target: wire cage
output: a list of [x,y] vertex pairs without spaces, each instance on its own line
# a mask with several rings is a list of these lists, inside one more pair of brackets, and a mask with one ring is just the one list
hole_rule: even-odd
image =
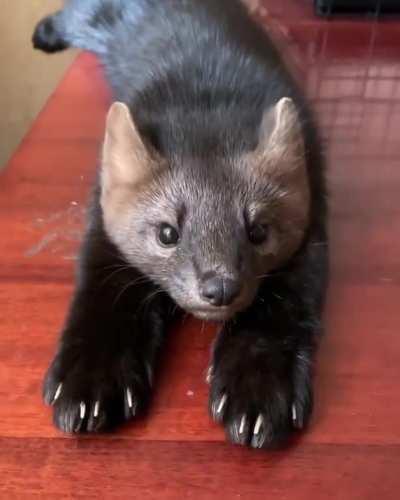
[[[317,43],[311,40],[306,51],[302,51],[302,66],[306,60],[305,72],[306,92],[314,102],[319,115],[324,135],[329,141],[330,148],[338,155],[356,155],[370,158],[378,149],[380,155],[391,156],[398,154],[398,126],[400,122],[400,63],[396,63],[400,37],[395,32],[392,37],[383,31],[379,21],[366,25],[361,25],[352,32],[353,39],[358,37],[358,43],[349,50],[345,35],[342,28],[328,25],[319,32]],[[341,37],[342,41],[339,45],[336,40]]]
[[[378,149],[381,155],[395,158],[398,153],[398,131],[400,124],[400,62],[399,58],[400,34],[395,24],[375,17],[367,21],[357,18],[323,21],[314,14],[311,2],[298,2],[283,0],[278,3],[265,0],[256,0],[253,4],[253,10],[286,50],[295,73],[313,103],[319,117],[324,139],[329,145],[329,151],[337,156],[354,155],[371,159]],[[400,8],[400,0],[396,1]]]

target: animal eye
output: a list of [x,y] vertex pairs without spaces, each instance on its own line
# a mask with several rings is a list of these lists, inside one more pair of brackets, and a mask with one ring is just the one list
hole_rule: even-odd
[[166,223],[162,223],[159,229],[158,239],[163,246],[174,246],[178,243],[179,239],[179,234],[177,230],[172,226]]
[[269,229],[267,225],[260,224],[256,224],[256,225],[251,226],[248,231],[248,236],[251,243],[255,245],[260,245],[264,243],[268,239],[269,233]]

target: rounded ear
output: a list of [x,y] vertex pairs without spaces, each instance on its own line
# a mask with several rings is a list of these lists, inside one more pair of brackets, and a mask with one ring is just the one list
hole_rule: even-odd
[[251,165],[249,170],[253,178],[263,186],[269,185],[273,188],[266,194],[265,202],[275,214],[276,220],[279,220],[285,236],[285,240],[281,242],[280,257],[282,261],[294,251],[300,244],[309,221],[311,197],[306,155],[301,121],[295,105],[292,99],[286,97],[281,99],[271,108],[265,111],[259,130],[259,142],[257,148],[247,157],[246,166]]
[[259,131],[259,143],[257,149],[258,153],[272,159],[304,159],[304,143],[300,119],[295,104],[291,98],[285,97],[278,101],[276,105],[269,109],[264,113]]
[[102,171],[101,180],[103,189],[108,190],[119,185],[132,186],[140,182],[151,174],[151,167],[152,161],[151,156],[140,136],[131,116],[128,106],[121,102],[114,102],[108,113],[106,121],[106,129],[103,147],[102,162]]
[[150,184],[164,164],[163,160],[154,152],[148,149],[143,141],[126,104],[116,101],[109,110],[106,121],[106,130],[102,153],[100,183],[101,187],[100,201],[106,225],[110,231],[128,210],[143,191]]

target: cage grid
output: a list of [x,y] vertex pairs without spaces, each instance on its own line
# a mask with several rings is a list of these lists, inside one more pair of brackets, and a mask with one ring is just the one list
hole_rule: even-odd
[[[364,20],[349,18],[343,21],[317,19],[312,12],[312,2],[283,0],[274,3],[268,0],[245,0],[256,15],[282,44],[288,48],[289,59],[294,60],[294,68],[308,95],[315,105],[325,141],[329,144],[329,149],[337,155],[353,155],[371,157],[379,150],[379,156],[399,158],[398,133],[400,126],[400,61],[399,57],[400,33],[396,33],[395,26],[381,21],[378,16]],[[390,35],[382,37],[389,25]]]

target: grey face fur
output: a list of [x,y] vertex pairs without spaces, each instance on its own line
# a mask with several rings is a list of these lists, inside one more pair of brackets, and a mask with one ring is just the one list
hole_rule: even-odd
[[[300,246],[308,223],[309,205],[309,192],[301,128],[293,102],[285,97],[265,113],[260,129],[259,146],[253,151],[236,157],[182,158],[163,159],[144,145],[125,104],[115,103],[109,112],[103,153],[101,202],[106,231],[128,261],[161,286],[183,309],[203,319],[225,320],[246,307],[254,300],[261,277],[283,264]],[[204,298],[204,283],[211,278],[235,284],[237,292],[230,302],[214,305]],[[167,224],[177,231],[179,239],[174,245],[164,246],[159,239],[161,224]],[[259,241],[250,241],[253,229],[263,232],[265,239]]]

